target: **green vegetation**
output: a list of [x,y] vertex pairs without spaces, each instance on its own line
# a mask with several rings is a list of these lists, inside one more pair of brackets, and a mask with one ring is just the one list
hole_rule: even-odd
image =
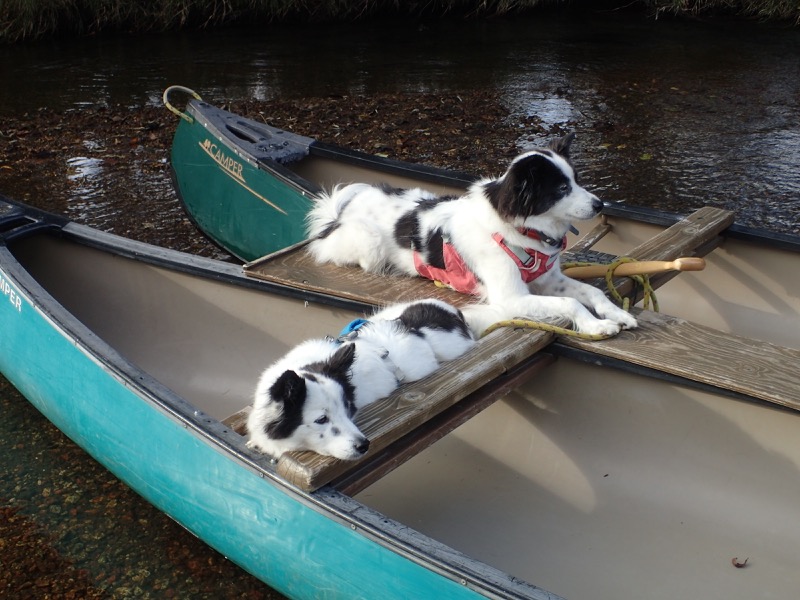
[[699,15],[715,13],[722,13],[764,20],[779,20],[792,22],[796,25],[800,25],[800,3],[796,0],[644,0],[644,3],[659,13],[666,12],[666,13]]
[[[542,5],[584,5],[591,8],[597,3],[566,0],[1,0],[0,5],[0,42],[10,42],[54,35],[90,35],[108,31],[136,32],[185,28],[198,28],[246,22],[264,22],[298,19],[321,21],[332,20],[350,20],[372,16],[434,17],[452,15],[477,17],[520,12]],[[762,19],[785,20],[800,24],[800,4],[795,0],[638,0],[638,5],[652,14],[708,14],[721,12]]]

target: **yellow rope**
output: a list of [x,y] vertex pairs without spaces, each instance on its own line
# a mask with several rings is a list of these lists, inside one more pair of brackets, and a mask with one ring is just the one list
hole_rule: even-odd
[[484,337],[499,328],[508,327],[520,329],[532,329],[551,332],[560,335],[570,336],[592,341],[596,341],[610,338],[613,335],[597,334],[591,334],[581,333],[574,330],[542,322],[526,319],[519,318],[514,319],[499,321],[491,325],[482,333],[480,337]]
[[[564,335],[592,341],[597,341],[613,337],[613,335],[579,333],[574,330],[542,322],[522,318],[499,321],[489,327],[482,333],[481,338],[502,327],[523,328],[552,332],[558,335]],[[607,266],[605,280],[609,291],[612,296],[626,311],[630,312],[630,298],[621,295],[613,281],[615,269],[622,264],[637,261],[630,257],[621,257]],[[653,311],[658,312],[659,308],[654,289],[650,283],[649,275],[629,275],[643,290],[643,307],[648,310],[652,303]],[[594,266],[599,263],[583,262],[562,263],[562,269],[578,266]]]

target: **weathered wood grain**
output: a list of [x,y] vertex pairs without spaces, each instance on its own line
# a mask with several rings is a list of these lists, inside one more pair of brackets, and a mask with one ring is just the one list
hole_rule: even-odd
[[318,264],[302,245],[293,251],[272,254],[247,265],[244,270],[249,276],[307,290],[315,291],[343,298],[367,303],[378,306],[427,298],[438,298],[460,307],[474,301],[472,297],[464,295],[447,288],[438,286],[431,281],[417,277],[398,275],[387,276],[367,273],[357,267],[341,267],[329,264]]
[[538,352],[507,372],[496,377],[489,383],[420,425],[379,452],[370,454],[369,458],[349,470],[330,483],[344,493],[351,496],[358,493],[396,468],[470,419],[553,363],[556,359],[552,354],[545,352]]
[[737,336],[667,315],[640,310],[637,314],[639,328],[621,333],[613,338],[597,342],[588,342],[574,338],[561,338],[560,343],[681,377],[794,409],[800,411],[800,350],[782,347],[769,343]]

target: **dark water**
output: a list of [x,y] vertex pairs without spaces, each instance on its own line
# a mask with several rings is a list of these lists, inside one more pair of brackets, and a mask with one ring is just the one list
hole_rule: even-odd
[[[158,105],[164,86],[177,83],[192,86],[207,99],[256,98],[366,94],[376,91],[465,91],[490,88],[501,91],[505,103],[516,115],[535,116],[551,129],[577,129],[582,150],[580,160],[586,179],[604,199],[687,210],[708,203],[737,210],[740,222],[785,231],[798,231],[800,208],[800,29],[727,21],[698,22],[647,20],[637,15],[607,12],[553,17],[417,23],[271,27],[250,30],[161,35],[132,39],[122,37],[1,47],[0,112],[19,113],[40,106],[64,109],[100,104],[129,106]],[[508,140],[521,148],[540,140],[527,138],[522,130],[520,140]]]
[[[536,117],[547,131],[578,130],[583,181],[606,199],[687,211],[707,203],[734,209],[742,223],[797,233],[800,217],[800,30],[751,23],[653,21],[620,12],[519,19],[301,27],[265,27],[261,29],[44,42],[0,48],[0,115],[16,117],[41,107],[77,111],[97,105],[135,107],[160,105],[161,91],[170,84],[188,84],[212,102],[238,98],[263,99],[386,92],[498,90],[514,118]],[[269,592],[169,522],[67,443],[3,381],[0,392],[6,417],[0,420],[3,473],[0,477],[0,500],[30,515],[51,538],[59,551],[113,597],[163,597],[167,588],[176,597],[263,597]],[[72,160],[69,212],[81,214],[81,221],[107,228],[119,206],[101,203],[98,182],[115,178],[115,169],[78,154]],[[26,188],[9,165],[0,164],[1,191]],[[518,138],[508,140],[520,150],[542,140],[520,127]],[[144,171],[140,177],[144,193],[170,194]]]

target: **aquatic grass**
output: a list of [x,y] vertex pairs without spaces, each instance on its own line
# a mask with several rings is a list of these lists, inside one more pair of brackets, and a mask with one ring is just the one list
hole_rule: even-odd
[[202,27],[258,21],[266,22],[290,19],[322,20],[348,20],[377,15],[440,16],[450,13],[474,16],[500,14],[533,7],[543,3],[555,4],[563,0],[287,0],[1,0],[0,5],[0,42],[10,42],[54,35],[89,35],[107,31],[125,31],[134,32],[175,29],[187,27]]
[[656,13],[669,13],[677,15],[698,15],[724,13],[744,17],[755,18],[763,20],[778,20],[792,22],[796,25],[800,25],[800,3],[796,0],[645,0],[645,3],[655,9]]
[[[347,20],[376,16],[436,17],[447,15],[479,17],[520,12],[542,5],[569,5],[594,9],[594,3],[587,0],[573,2],[566,0],[211,0],[1,0],[0,5],[0,42],[11,42],[55,35],[90,35],[112,31],[137,32],[209,27],[218,25],[303,19],[316,21]],[[650,9],[656,14],[701,14],[721,11],[749,17],[789,20],[800,24],[800,4],[795,0],[640,0],[629,5]]]

